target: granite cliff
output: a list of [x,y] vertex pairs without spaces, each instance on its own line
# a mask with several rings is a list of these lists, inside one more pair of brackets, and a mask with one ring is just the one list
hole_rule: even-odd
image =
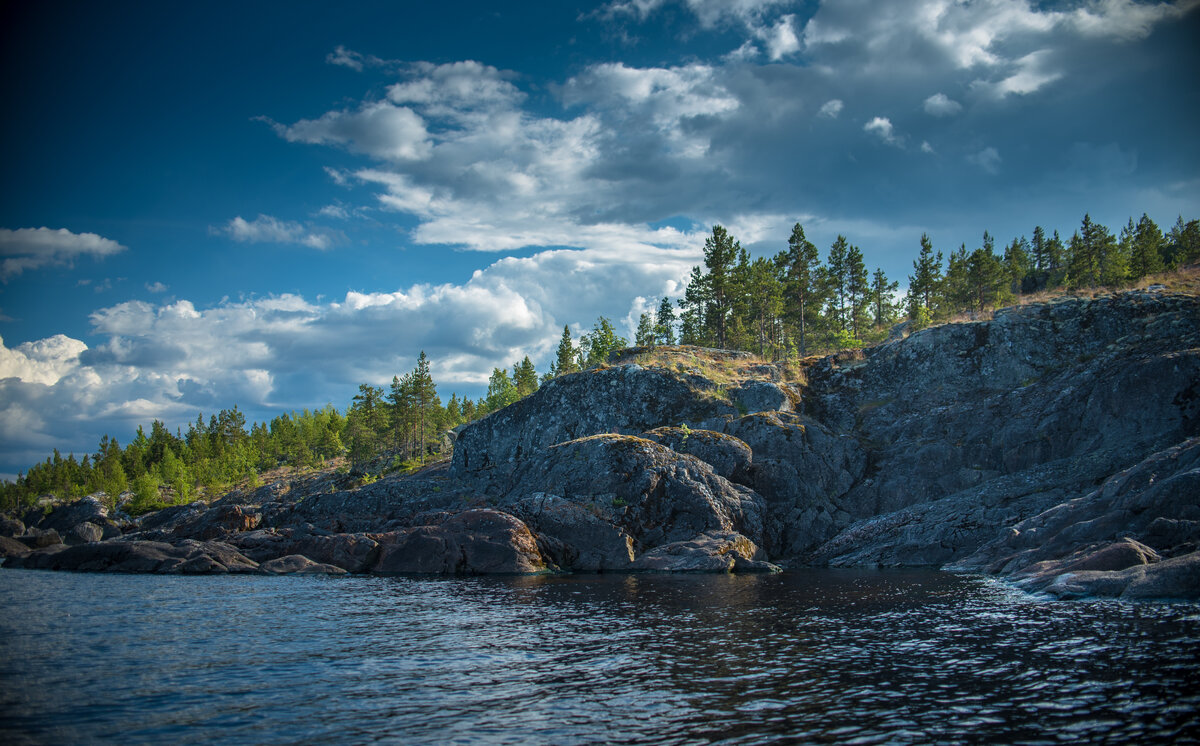
[[873,566],[929,565],[1004,576],[1032,590],[1066,596],[1200,597],[1200,298],[1163,292],[1137,291],[1002,309],[989,320],[932,327],[865,350],[805,361],[798,369],[757,362],[743,354],[690,348],[625,351],[604,366],[554,379],[530,397],[461,429],[450,462],[349,490],[332,477],[268,486],[206,504],[175,507],[129,523],[109,518],[98,501],[83,501],[5,528],[0,543],[10,567],[144,572],[292,572],[459,573],[573,571],[766,571],[810,565]]

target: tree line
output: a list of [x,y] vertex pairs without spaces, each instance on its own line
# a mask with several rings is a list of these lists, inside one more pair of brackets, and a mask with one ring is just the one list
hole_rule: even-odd
[[668,298],[640,315],[635,340],[638,345],[683,344],[752,351],[775,360],[862,346],[885,338],[891,326],[905,317],[913,330],[964,313],[976,314],[1010,303],[1019,296],[1044,290],[1117,287],[1200,260],[1200,220],[1178,221],[1166,234],[1145,213],[1136,223],[1131,217],[1117,235],[1085,214],[1080,228],[1064,243],[1056,229],[1050,234],[1037,225],[1030,238],[1019,236],[998,251],[993,237],[985,230],[981,245],[969,251],[965,243],[945,257],[935,250],[927,234],[922,235],[905,297],[897,298],[898,281],[891,280],[881,268],[869,269],[863,251],[841,234],[834,239],[824,258],[797,222],[785,248],[772,257],[753,258],[723,226],[715,225],[704,243],[703,266],[694,266],[677,312]]

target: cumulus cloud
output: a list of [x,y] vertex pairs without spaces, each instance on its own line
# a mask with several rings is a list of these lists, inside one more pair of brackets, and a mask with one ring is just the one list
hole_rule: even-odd
[[0,254],[3,258],[0,268],[0,280],[5,281],[25,271],[48,266],[72,266],[75,259],[85,256],[101,258],[125,251],[126,247],[113,240],[102,237],[94,233],[73,233],[66,229],[42,228],[0,229]]
[[240,216],[233,218],[219,231],[239,242],[252,243],[270,243],[297,244],[324,251],[334,246],[334,235],[326,231],[313,231],[298,222],[283,221],[271,216],[260,214],[252,221],[248,221]]
[[895,145],[899,144],[895,134],[893,125],[889,118],[876,116],[863,126],[863,130],[880,138],[884,142],[888,144]]
[[[630,299],[678,296],[690,266],[698,262],[703,235],[675,233],[676,249],[634,245],[621,250],[548,250],[531,256],[502,258],[461,284],[419,284],[383,293],[349,292],[334,301],[315,301],[291,294],[201,306],[186,300],[162,303],[128,301],[100,309],[91,314],[92,333],[102,340],[91,347],[61,335],[8,348],[0,340],[0,421],[20,424],[25,434],[7,433],[0,445],[0,458],[14,469],[44,456],[51,446],[78,453],[91,449],[102,432],[125,435],[155,417],[173,426],[186,425],[199,411],[210,412],[238,404],[248,417],[263,419],[293,408],[310,407],[329,399],[342,408],[362,381],[380,385],[411,369],[420,350],[428,354],[443,397],[455,391],[479,396],[493,367],[507,367],[528,353],[544,369],[566,323],[578,334],[601,314],[621,320],[630,314]],[[42,449],[22,462],[30,443]]]
[[844,102],[839,99],[831,99],[823,104],[820,108],[818,114],[825,117],[836,119],[840,114],[844,107]]
[[146,283],[145,287],[149,292],[157,294],[165,292],[168,290],[168,286],[159,281],[156,281],[151,283]]
[[353,151],[388,160],[418,160],[429,155],[430,148],[429,135],[426,130],[424,120],[410,108],[383,101],[365,103],[356,110],[345,110],[328,112],[316,120],[302,120],[289,126],[271,122],[276,132],[290,142],[341,145]]
[[933,116],[940,117],[952,116],[961,112],[962,108],[961,104],[951,99],[946,94],[938,92],[924,100],[924,110],[929,114]]
[[1097,0],[1076,9],[1068,15],[1069,23],[1081,33],[1089,36],[1112,37],[1126,41],[1145,38],[1150,34],[1154,26],[1165,21],[1176,20],[1200,6],[1200,0],[1185,0],[1173,3],[1143,3],[1130,0]]
[[773,25],[769,27],[763,27],[755,30],[755,35],[765,43],[770,61],[776,61],[799,52],[801,48],[800,42],[794,27],[794,16],[789,14],[782,17]]
[[80,353],[87,349],[87,345],[81,341],[60,334],[34,342],[25,342],[12,349],[6,347],[0,337],[0,379],[11,378],[30,383],[52,385],[58,382],[64,375],[77,366]]

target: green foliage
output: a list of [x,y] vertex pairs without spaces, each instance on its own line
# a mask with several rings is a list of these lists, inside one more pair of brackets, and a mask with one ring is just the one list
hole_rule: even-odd
[[657,344],[656,324],[653,312],[644,312],[640,314],[638,326],[635,333],[635,345],[640,347],[645,346],[653,346]]
[[627,340],[617,335],[611,321],[602,315],[597,320],[591,332],[581,337],[579,351],[580,367],[584,368],[602,364],[606,362],[610,353],[621,348],[628,346]]
[[160,499],[159,481],[149,474],[143,474],[134,480],[132,486],[133,498],[126,506],[126,511],[133,517],[165,507],[165,503]]
[[668,298],[664,296],[655,315],[655,321],[654,330],[656,343],[663,345],[672,345],[676,344],[675,327],[676,317],[673,306]]

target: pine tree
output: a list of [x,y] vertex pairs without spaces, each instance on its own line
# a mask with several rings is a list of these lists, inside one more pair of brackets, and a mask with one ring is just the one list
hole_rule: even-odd
[[714,225],[710,237],[706,239],[704,250],[705,272],[701,272],[699,267],[694,267],[683,301],[684,344],[711,344],[723,348],[730,344],[730,327],[737,296],[735,271],[743,252],[739,243],[720,225]]
[[973,298],[972,289],[968,272],[969,264],[969,257],[965,248],[965,244],[960,244],[959,248],[951,253],[948,258],[945,276],[941,284],[942,288],[938,305],[938,315],[944,317],[950,316],[973,305]]
[[1162,253],[1164,240],[1161,231],[1155,222],[1144,213],[1141,217],[1133,231],[1131,244],[1129,252],[1131,278],[1136,280],[1151,274],[1162,272],[1164,268]]
[[792,319],[797,331],[799,355],[803,356],[807,354],[809,332],[815,320],[819,319],[822,302],[820,289],[821,269],[819,252],[816,246],[807,239],[800,223],[796,223],[789,238],[787,251],[779,260],[783,265],[786,279],[785,294],[792,307]]
[[1030,246],[1023,236],[1019,239],[1015,239],[1005,250],[1003,258],[1004,270],[1008,276],[1011,295],[1017,295],[1025,292],[1027,287],[1032,290],[1032,283],[1027,283],[1026,278],[1031,274],[1032,264],[1030,256]]
[[563,331],[557,351],[555,364],[552,366],[557,376],[569,374],[577,371],[576,358],[577,351],[572,341],[569,325],[564,325]]
[[941,251],[934,255],[931,242],[927,234],[923,233],[920,240],[920,252],[918,257],[913,263],[915,274],[909,277],[908,304],[908,317],[914,320],[921,316],[923,309],[925,317],[932,318],[942,280],[941,273],[942,256]]
[[674,345],[676,341],[674,325],[676,320],[673,305],[665,295],[662,299],[656,314],[654,330],[657,343],[663,345]]
[[839,234],[831,246],[826,263],[826,285],[828,289],[830,314],[839,330],[846,331],[848,325],[846,296],[849,282],[849,270],[847,261],[849,249],[849,245],[845,236]]
[[764,258],[760,257],[750,264],[745,290],[743,294],[747,301],[747,315],[753,326],[759,356],[765,356],[768,346],[776,346],[779,341],[779,321],[783,311],[783,285],[776,271],[776,265]]
[[850,331],[855,339],[862,340],[863,333],[870,322],[870,279],[861,250],[854,244],[847,249],[846,268],[846,292]]
[[534,393],[538,388],[538,376],[534,365],[527,355],[521,362],[513,366],[513,381],[517,391],[518,398],[524,398]]
[[419,356],[416,367],[412,374],[411,384],[413,403],[415,408],[419,430],[418,449],[421,462],[423,465],[428,447],[429,435],[427,428],[432,422],[435,417],[440,406],[437,395],[435,383],[430,372],[429,362],[423,349]]
[[895,320],[896,312],[896,305],[891,298],[898,288],[898,281],[889,281],[882,268],[876,268],[872,276],[870,292],[870,297],[873,308],[873,323],[875,327],[882,327],[891,323]]
[[1167,266],[1171,268],[1178,268],[1200,259],[1200,220],[1195,219],[1185,222],[1180,215],[1176,223],[1169,232],[1165,244],[1164,259]]

